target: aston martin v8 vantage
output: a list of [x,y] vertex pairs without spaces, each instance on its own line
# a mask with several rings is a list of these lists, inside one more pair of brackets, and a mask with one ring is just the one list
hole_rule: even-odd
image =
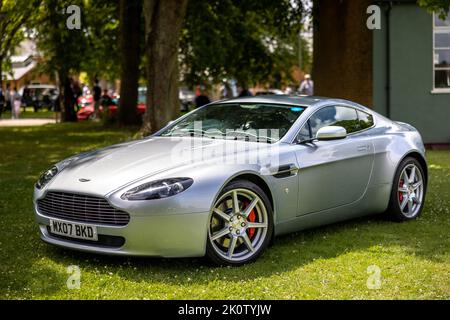
[[190,112],[148,137],[73,156],[56,164],[41,175],[34,188],[34,205],[41,238],[48,243],[72,249],[105,254],[170,257],[207,257],[220,265],[240,265],[254,260],[260,256],[275,236],[361,216],[382,213],[397,221],[412,220],[419,216],[424,205],[427,183],[427,169],[424,144],[418,131],[409,124],[390,120],[368,108],[349,101],[327,98],[277,95],[240,98],[215,102]]

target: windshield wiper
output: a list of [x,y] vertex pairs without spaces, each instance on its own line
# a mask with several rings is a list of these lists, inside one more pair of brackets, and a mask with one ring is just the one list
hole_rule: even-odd
[[[256,142],[265,142],[269,143],[276,142],[279,140],[266,136],[260,136],[243,131],[229,131],[231,132],[227,132],[227,136],[236,134],[237,135],[245,136],[245,141],[250,141],[249,135],[250,136],[256,138]],[[236,136],[234,140],[237,140],[237,136]]]
[[[185,136],[189,135],[192,137],[196,136],[196,133],[198,133],[198,136],[205,137],[212,139],[213,139],[217,138],[210,132],[205,131],[200,129],[195,129],[192,128],[188,129],[182,129],[176,130],[168,135],[171,136]],[[222,135],[223,134],[220,130],[216,130]]]

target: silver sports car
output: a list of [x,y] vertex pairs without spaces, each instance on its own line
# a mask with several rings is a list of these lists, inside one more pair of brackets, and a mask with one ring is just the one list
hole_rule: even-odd
[[312,227],[370,214],[385,213],[394,220],[405,221],[417,218],[423,207],[427,183],[427,169],[424,146],[420,134],[412,125],[392,121],[363,106],[349,101],[325,98],[277,95],[241,98],[216,102],[195,110],[179,118],[149,137],[74,156],[58,163],[42,174],[35,186],[34,205],[41,238],[46,242],[71,249],[108,254],[171,257],[209,257],[213,262],[223,265],[239,265],[256,259],[266,248],[275,236]]

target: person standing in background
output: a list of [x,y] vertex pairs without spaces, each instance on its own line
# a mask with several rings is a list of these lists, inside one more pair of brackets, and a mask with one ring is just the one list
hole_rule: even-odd
[[112,98],[111,98],[110,94],[109,94],[107,89],[104,89],[103,91],[103,95],[101,97],[101,104],[103,108],[103,111],[107,110],[107,108],[113,104]]
[[233,93],[231,88],[228,82],[227,81],[223,81],[221,90],[220,95],[221,99],[228,99],[233,98]]
[[0,120],[1,118],[4,106],[5,101],[5,97],[3,91],[3,90],[0,86]]
[[303,81],[302,81],[300,86],[299,89],[300,94],[303,95],[311,96],[314,95],[314,84],[309,74],[306,74]]
[[100,88],[98,79],[95,79],[93,90],[94,109],[94,116],[93,118],[95,119],[99,117],[99,111],[101,96],[102,91],[101,90],[101,86]]
[[242,87],[242,89],[239,95],[239,97],[248,97],[253,96],[253,95],[250,90],[246,87]]
[[210,103],[211,102],[207,94],[206,89],[202,84],[198,89],[196,98],[195,99],[195,107],[198,108],[205,105]]
[[5,95],[5,110],[11,110],[12,113],[12,107],[11,90],[10,85],[11,84],[7,83],[6,88],[4,95]]
[[77,113],[79,110],[78,99],[81,95],[82,97],[82,90],[78,81],[76,80],[75,79],[72,83],[73,100],[73,104]]
[[74,106],[73,80],[73,78],[71,77],[66,77],[64,84],[63,106],[64,108],[64,120],[67,121],[76,121],[77,117]]
[[82,89],[82,95],[85,96],[89,95],[90,94],[90,90],[88,86],[89,85],[83,84]]
[[12,119],[19,119],[20,109],[22,103],[21,102],[22,98],[20,94],[15,87],[12,96],[13,103],[12,110]]

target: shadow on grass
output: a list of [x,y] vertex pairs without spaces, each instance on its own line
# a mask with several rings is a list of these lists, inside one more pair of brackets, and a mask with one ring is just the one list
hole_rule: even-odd
[[204,258],[189,259],[141,258],[98,255],[51,247],[45,249],[55,262],[64,263],[68,259],[75,263],[79,262],[80,268],[105,268],[109,271],[114,270],[121,278],[136,282],[144,281],[159,282],[176,285],[193,284],[205,284],[216,278],[219,272],[221,277],[226,277],[230,282],[255,279],[291,271],[308,264],[318,259],[332,259],[344,254],[351,252],[367,251],[374,247],[381,247],[387,250],[392,247],[399,247],[413,255],[420,256],[422,259],[441,262],[447,250],[446,246],[441,247],[434,228],[429,229],[421,220],[401,224],[387,221],[381,216],[373,216],[369,218],[362,218],[283,236],[276,239],[274,244],[255,262],[241,267],[217,267],[212,265]]

